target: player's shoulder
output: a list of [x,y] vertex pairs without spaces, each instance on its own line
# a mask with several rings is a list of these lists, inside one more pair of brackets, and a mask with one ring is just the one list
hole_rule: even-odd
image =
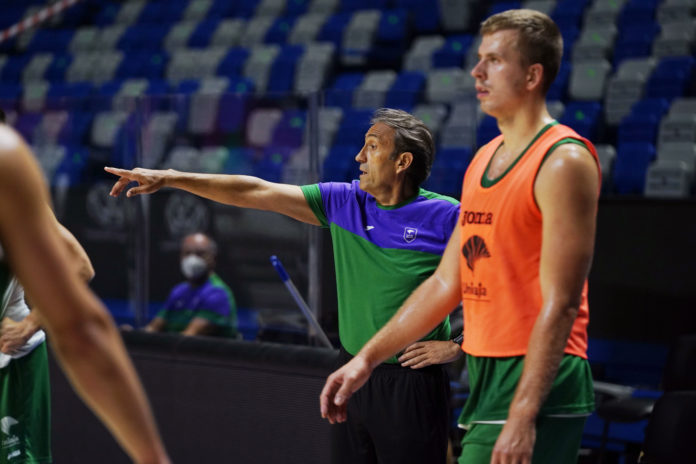
[[564,143],[557,146],[544,162],[541,168],[540,174],[545,171],[553,175],[571,174],[575,172],[592,171],[597,171],[597,162],[590,150],[585,144],[573,143]]
[[599,194],[600,172],[598,162],[586,146],[574,143],[566,143],[557,147],[544,161],[537,175],[534,186],[535,192],[539,199],[544,196],[544,192],[548,193],[549,199],[554,199],[561,195],[567,194],[579,197],[585,194],[589,197],[595,197]]

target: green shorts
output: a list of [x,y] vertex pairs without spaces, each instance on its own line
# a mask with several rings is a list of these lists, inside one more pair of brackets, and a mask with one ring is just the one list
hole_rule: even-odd
[[21,358],[13,360],[4,368],[0,369],[0,464],[23,464],[48,463],[52,462],[50,447],[50,393],[48,361],[46,343],[44,342],[27,355]]
[[[532,459],[532,464],[544,464],[548,463],[561,464],[576,464],[586,417],[568,418],[547,417],[538,418],[536,430],[537,434]],[[489,464],[490,462],[493,448],[503,426],[502,424],[487,424],[473,423],[462,439],[462,453],[458,460],[458,464]]]

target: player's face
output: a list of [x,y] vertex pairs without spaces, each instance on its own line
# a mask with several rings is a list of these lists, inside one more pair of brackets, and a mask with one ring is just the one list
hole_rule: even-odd
[[390,159],[394,152],[394,129],[379,121],[366,132],[364,145],[355,159],[360,165],[360,188],[376,197],[381,192],[390,190],[396,182],[396,171],[397,159]]
[[482,110],[493,117],[501,118],[513,112],[517,107],[521,98],[524,94],[527,70],[522,64],[521,56],[517,46],[518,32],[513,30],[501,30],[490,34],[484,35],[478,53],[479,61],[470,73],[476,80],[476,91]]

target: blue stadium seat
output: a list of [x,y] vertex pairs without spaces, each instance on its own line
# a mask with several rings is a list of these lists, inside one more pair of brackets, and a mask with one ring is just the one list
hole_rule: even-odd
[[212,18],[210,19],[205,19],[199,23],[191,34],[188,40],[188,46],[195,48],[205,48],[210,44],[212,37],[221,21],[217,18]]
[[338,76],[331,87],[325,92],[326,98],[326,106],[336,106],[344,108],[350,108],[352,105],[354,91],[357,89],[364,79],[364,75],[361,73],[345,73]]
[[69,119],[63,127],[58,137],[58,142],[66,145],[73,146],[77,145],[82,146],[86,141],[87,135],[94,117],[94,113],[87,111],[76,111],[71,113]]
[[200,81],[193,79],[188,80],[184,80],[178,83],[174,88],[175,93],[179,94],[188,95],[193,94],[199,90],[200,86]]
[[162,48],[164,40],[172,24],[157,24],[136,24],[128,27],[118,42],[117,47],[121,50],[132,52],[137,51],[149,50],[156,51]]
[[377,42],[386,42],[399,43],[405,41],[408,30],[408,24],[407,11],[403,9],[384,10],[381,15],[376,38]]
[[253,81],[247,78],[242,77],[238,77],[231,80],[229,85],[227,89],[228,92],[239,94],[244,94],[246,93],[253,94],[255,89]]
[[431,174],[424,184],[425,188],[439,193],[448,194],[458,198],[461,193],[461,188],[464,174],[472,156],[472,151],[468,148],[441,148],[437,150],[436,157],[431,170]]
[[684,95],[693,83],[694,76],[696,69],[696,61],[695,57],[685,56],[683,57],[671,57],[663,58],[649,77],[646,87],[646,96],[654,98],[666,98],[670,100]]
[[360,150],[361,146],[351,145],[334,145],[331,149],[323,164],[321,177],[323,181],[346,182],[359,177],[359,169],[355,158]]
[[87,98],[92,95],[93,87],[91,83],[83,82],[74,83],[54,82],[51,85],[47,93],[47,108],[60,108],[87,109],[89,105]]
[[253,174],[253,161],[255,153],[255,150],[243,147],[233,147],[229,149],[229,154],[225,162],[223,169],[224,173],[249,175]]
[[218,0],[218,2],[225,2],[230,3],[234,6],[228,11],[228,15],[232,17],[238,17],[247,19],[253,17],[259,4],[262,0],[247,0],[239,2],[231,2],[228,0]]
[[496,119],[490,116],[486,115],[481,120],[477,128],[476,135],[476,143],[479,148],[489,142],[498,135],[500,134]]
[[465,147],[440,147],[437,151],[434,164],[438,164],[458,170],[464,170],[468,167],[473,155],[471,148]]
[[251,4],[255,7],[258,2],[251,0],[248,2],[231,2],[228,0],[213,0],[213,2],[209,9],[208,9],[206,17],[209,18],[226,18],[238,16],[237,12],[237,8],[239,4],[244,3]]
[[623,118],[619,126],[618,139],[618,143],[631,142],[647,142],[652,144],[656,144],[659,125],[663,115],[666,114],[669,109],[670,104],[668,99],[660,98],[654,99],[650,98],[641,100],[634,104],[629,115]]
[[305,111],[301,110],[289,110],[284,112],[283,117],[275,127],[272,135],[271,142],[274,146],[279,146],[295,148],[300,147],[303,142],[306,125],[306,120],[307,116]]
[[566,30],[580,28],[584,12],[588,4],[588,0],[559,0],[556,5],[550,16],[557,24],[562,33]]
[[[226,133],[239,133],[242,129],[247,117],[249,98],[245,93],[238,94],[232,93],[222,94],[218,108],[218,112],[217,127],[219,132]],[[238,81],[230,84],[230,91],[233,93],[235,86],[243,81]]]
[[439,2],[424,2],[421,0],[396,0],[395,5],[398,8],[403,8],[408,11],[415,30],[419,34],[426,34],[436,32],[440,25],[440,13]]
[[31,59],[31,56],[25,54],[17,56],[9,56],[5,65],[0,71],[0,78],[3,83],[12,82],[19,83],[21,79],[22,72]]
[[487,17],[511,9],[517,9],[521,8],[522,2],[520,1],[504,1],[502,2],[497,2],[492,4],[489,8],[486,15]]
[[652,20],[644,23],[635,23],[627,24],[619,30],[619,35],[614,46],[614,67],[617,67],[625,58],[646,57],[650,56],[653,42],[660,30],[659,25]]
[[278,17],[273,23],[266,33],[264,40],[265,43],[269,43],[282,44],[286,43],[289,34],[295,22],[296,18],[294,17]]
[[172,24],[180,20],[182,14],[184,9],[180,3],[172,1],[166,2],[148,1],[138,17],[138,23],[145,24]]
[[330,16],[322,27],[317,38],[318,41],[326,41],[334,43],[337,49],[341,46],[343,39],[343,33],[352,16],[350,13],[339,13]]
[[570,61],[563,60],[561,64],[559,71],[555,79],[552,83],[547,94],[547,101],[567,101],[568,84],[571,72],[572,65]]
[[340,11],[353,12],[359,10],[375,9],[384,10],[387,4],[387,0],[339,0],[340,4]]
[[463,35],[456,35],[448,37],[442,48],[433,54],[433,66],[437,68],[464,67],[464,64],[466,55],[473,41],[473,37],[469,34]]
[[66,155],[58,166],[54,173],[53,177],[50,181],[52,185],[59,184],[74,186],[79,184],[83,181],[89,155],[89,150],[84,146],[79,145],[77,146],[66,146]]
[[367,54],[367,60],[373,67],[386,68],[400,68],[402,59],[407,50],[408,40],[411,34],[411,29],[407,11],[403,9],[383,10],[379,20],[375,33],[373,42]]
[[287,2],[286,6],[285,15],[296,17],[303,14],[307,13],[311,0],[292,0]]
[[263,179],[273,182],[281,182],[282,178],[283,168],[285,164],[289,159],[292,153],[293,149],[289,147],[268,146],[270,147],[265,148],[261,160],[254,164],[253,169],[254,175]]
[[41,51],[48,51],[56,53],[63,53],[67,50],[68,46],[74,35],[74,30],[62,29],[38,29],[29,43],[26,48],[27,52],[33,53]]
[[386,107],[403,109],[407,111],[414,107],[421,98],[425,85],[425,77],[424,73],[417,71],[405,71],[398,75],[394,83],[386,95],[384,104]]
[[65,76],[68,68],[72,62],[73,58],[71,55],[65,54],[56,55],[53,60],[44,73],[44,78],[52,82],[65,80]]
[[34,132],[37,127],[40,123],[43,117],[42,113],[29,112],[25,112],[19,114],[15,122],[14,127],[24,138],[30,141],[33,140]]
[[298,45],[284,45],[271,67],[266,92],[269,93],[284,93],[291,92],[294,87],[295,73],[297,63],[304,52],[304,46]]
[[249,50],[245,48],[230,48],[226,55],[220,63],[215,74],[223,76],[241,76],[243,72],[244,64],[247,60],[249,56]]
[[596,140],[596,136],[600,126],[601,118],[601,103],[597,102],[583,102],[571,101],[565,108],[563,115],[559,120],[560,123],[567,125],[573,129],[579,134],[591,140]]
[[656,17],[656,9],[661,0],[629,0],[623,7],[619,15],[618,22],[619,28],[637,24],[646,24],[654,21]]
[[[370,126],[370,121],[373,114],[373,110],[366,110],[346,109],[340,125],[335,135],[334,141],[334,145],[353,146],[359,144],[362,146],[365,135]],[[357,154],[356,150],[353,156]]]
[[165,12],[166,4],[162,2],[156,0],[147,2],[141,11],[137,19],[137,23],[144,23],[146,24],[150,23],[154,24],[168,22],[166,16],[165,18],[166,13]]
[[0,99],[3,103],[3,108],[7,109],[14,100],[18,100],[21,96],[22,92],[22,88],[19,84],[8,82],[0,82]]
[[650,163],[655,159],[656,154],[655,145],[643,142],[626,142],[618,145],[617,156],[613,170],[613,184],[617,193],[622,194],[634,194],[639,195],[643,193],[647,169]]
[[162,79],[149,79],[147,88],[145,90],[145,95],[149,96],[162,95],[170,94],[172,90],[168,82]]
[[168,56],[164,51],[154,52],[143,51],[139,52],[133,51],[129,53],[128,57],[121,62],[116,72],[115,77],[122,79],[126,79],[132,77],[145,77],[149,79],[163,79],[165,67],[168,60]]
[[569,60],[571,59],[573,47],[580,34],[580,29],[575,26],[567,26],[561,29],[561,33],[563,40],[563,57]]
[[105,82],[100,85],[96,86],[95,93],[101,96],[108,97],[113,97],[118,93],[121,88],[123,84],[123,80],[113,80]]
[[102,6],[96,16],[95,15],[94,23],[96,26],[103,27],[108,26],[114,24],[119,12],[122,5],[121,3],[108,2],[108,3]]

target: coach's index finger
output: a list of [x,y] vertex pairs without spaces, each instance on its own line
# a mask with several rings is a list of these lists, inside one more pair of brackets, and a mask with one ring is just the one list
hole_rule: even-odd
[[111,196],[117,197],[123,190],[132,180],[126,175],[132,173],[126,170],[110,167],[104,167],[104,170],[115,175],[120,176],[113,186],[109,194]]

